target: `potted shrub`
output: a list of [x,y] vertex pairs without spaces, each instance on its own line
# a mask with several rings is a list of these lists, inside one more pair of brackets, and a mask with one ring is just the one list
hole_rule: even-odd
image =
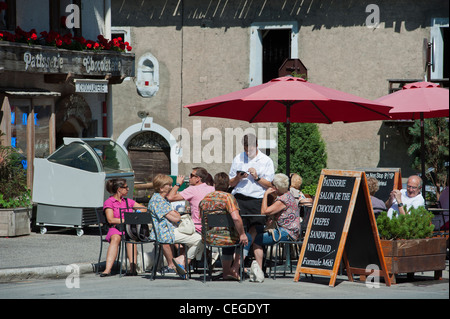
[[26,171],[23,167],[21,161],[21,156],[14,147],[0,145],[0,236],[3,237],[26,235],[30,234],[30,224],[31,206],[30,191],[27,186],[27,182]]
[[435,279],[441,279],[443,270],[445,269],[446,247],[446,237],[432,237],[434,226],[431,222],[434,215],[426,210],[424,206],[416,209],[412,208],[407,215],[397,215],[395,212],[392,219],[388,217],[386,212],[382,212],[377,219],[377,224],[387,268],[391,278],[391,282],[395,283],[395,275],[399,273],[408,273],[408,278],[412,278],[415,272],[430,271],[435,271]]

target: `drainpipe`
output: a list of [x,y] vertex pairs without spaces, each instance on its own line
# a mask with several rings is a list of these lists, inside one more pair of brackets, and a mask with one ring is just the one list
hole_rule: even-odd
[[107,107],[107,102],[105,101],[103,102],[102,103],[102,127],[103,137],[108,137],[108,124]]

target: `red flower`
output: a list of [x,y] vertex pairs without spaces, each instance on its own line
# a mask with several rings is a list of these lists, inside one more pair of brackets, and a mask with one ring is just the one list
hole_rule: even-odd
[[[70,49],[86,49],[124,51],[131,51],[132,49],[128,42],[123,42],[122,37],[118,37],[111,40],[106,39],[103,35],[97,35],[98,42],[87,40],[82,37],[73,37],[71,33],[68,33],[63,36],[55,31],[42,31],[40,34],[40,38],[44,40],[46,45],[50,45]],[[0,32],[0,40],[4,40],[12,42],[19,42],[31,44],[38,40],[37,30],[33,29],[27,32],[17,26],[14,34],[4,31]],[[4,2],[0,2],[1,6]]]
[[86,39],[83,39],[85,38],[81,36],[79,37],[74,37],[73,40],[82,44],[83,45],[85,45],[87,43]]

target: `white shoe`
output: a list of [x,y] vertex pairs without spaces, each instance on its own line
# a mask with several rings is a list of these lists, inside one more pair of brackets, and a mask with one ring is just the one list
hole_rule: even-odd
[[218,260],[219,254],[218,252],[214,252],[213,254],[212,252],[211,261],[211,265],[212,269],[213,269],[217,260]]

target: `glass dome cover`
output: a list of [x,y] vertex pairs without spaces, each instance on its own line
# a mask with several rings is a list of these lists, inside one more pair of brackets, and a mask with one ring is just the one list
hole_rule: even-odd
[[77,138],[65,138],[64,140],[65,144],[48,157],[48,160],[55,163],[91,172],[104,172],[108,174],[115,173],[124,173],[133,172],[130,161],[125,151],[117,143],[110,139],[102,138],[85,138],[81,139]]

